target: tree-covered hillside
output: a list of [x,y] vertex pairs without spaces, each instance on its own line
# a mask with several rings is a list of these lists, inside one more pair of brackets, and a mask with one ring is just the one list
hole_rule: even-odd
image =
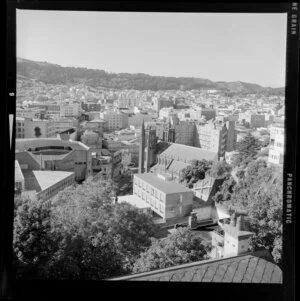
[[233,82],[229,83],[223,82],[214,82],[206,79],[179,77],[180,78],[173,77],[153,76],[141,73],[136,74],[120,73],[109,73],[103,70],[69,67],[62,67],[62,66],[45,62],[36,62],[19,58],[17,60],[17,75],[39,80],[49,84],[75,84],[84,83],[92,87],[103,87],[119,89],[154,90],[175,90],[182,89],[186,90],[199,89],[213,89],[231,92],[246,93],[271,92],[278,95],[283,95],[285,89],[281,88],[278,89],[264,88],[258,85],[241,82]]

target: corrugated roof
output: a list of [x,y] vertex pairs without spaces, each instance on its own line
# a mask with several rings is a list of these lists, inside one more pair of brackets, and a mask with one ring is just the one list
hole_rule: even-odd
[[188,146],[182,144],[172,143],[167,149],[160,154],[160,157],[163,158],[164,156],[183,162],[190,162],[193,160],[200,160],[205,159],[207,160],[218,161],[218,153],[201,149],[196,147]]
[[129,281],[133,280],[138,281],[165,281],[170,282],[174,281],[179,282],[216,282],[220,283],[224,282],[243,283],[282,283],[282,270],[275,264],[267,260],[260,254],[257,255],[248,253],[240,256],[211,260],[206,260],[159,270],[121,277],[108,279],[117,281],[122,280]]
[[184,186],[183,185],[172,182],[166,181],[159,178],[153,174],[149,173],[145,173],[141,174],[135,174],[134,177],[136,177],[145,181],[159,190],[165,193],[169,194],[173,193],[177,193],[190,192],[192,195],[193,193],[191,190]]

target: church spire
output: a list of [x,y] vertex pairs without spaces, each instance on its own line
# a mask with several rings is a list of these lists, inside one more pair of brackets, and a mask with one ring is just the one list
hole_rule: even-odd
[[142,120],[141,131],[140,139],[141,139],[140,143],[139,154],[139,173],[144,173],[144,165],[145,147],[145,131],[144,120]]

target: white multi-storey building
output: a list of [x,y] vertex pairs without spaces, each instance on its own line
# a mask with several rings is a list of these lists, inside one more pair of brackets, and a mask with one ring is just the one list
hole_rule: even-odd
[[189,214],[192,210],[193,198],[193,192],[189,189],[183,185],[171,182],[165,181],[154,175],[150,173],[145,173],[143,174],[135,174],[133,184],[133,194],[139,197],[142,201],[149,205],[151,209],[165,220],[176,217],[185,216]]
[[126,128],[128,127],[128,114],[125,113],[118,110],[107,110],[109,111],[101,112],[100,114],[100,118],[108,122],[107,123],[106,125],[108,130],[114,130]]
[[269,156],[268,160],[270,163],[279,164],[283,164],[284,154],[284,125],[282,124],[273,124],[270,128],[270,141]]
[[81,107],[80,103],[71,103],[67,104],[64,104],[60,106],[60,116],[63,117],[76,117],[80,115],[81,113]]

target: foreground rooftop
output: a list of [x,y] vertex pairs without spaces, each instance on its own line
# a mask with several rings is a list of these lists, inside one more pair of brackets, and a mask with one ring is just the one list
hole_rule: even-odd
[[219,259],[198,261],[193,263],[185,264],[163,269],[142,273],[135,274],[127,276],[112,278],[106,280],[121,281],[150,281],[183,282],[216,282],[221,283],[225,282],[238,283],[273,283],[282,284],[282,270],[275,264],[271,262],[270,255],[264,251],[252,253],[247,253],[239,256],[223,258]]

